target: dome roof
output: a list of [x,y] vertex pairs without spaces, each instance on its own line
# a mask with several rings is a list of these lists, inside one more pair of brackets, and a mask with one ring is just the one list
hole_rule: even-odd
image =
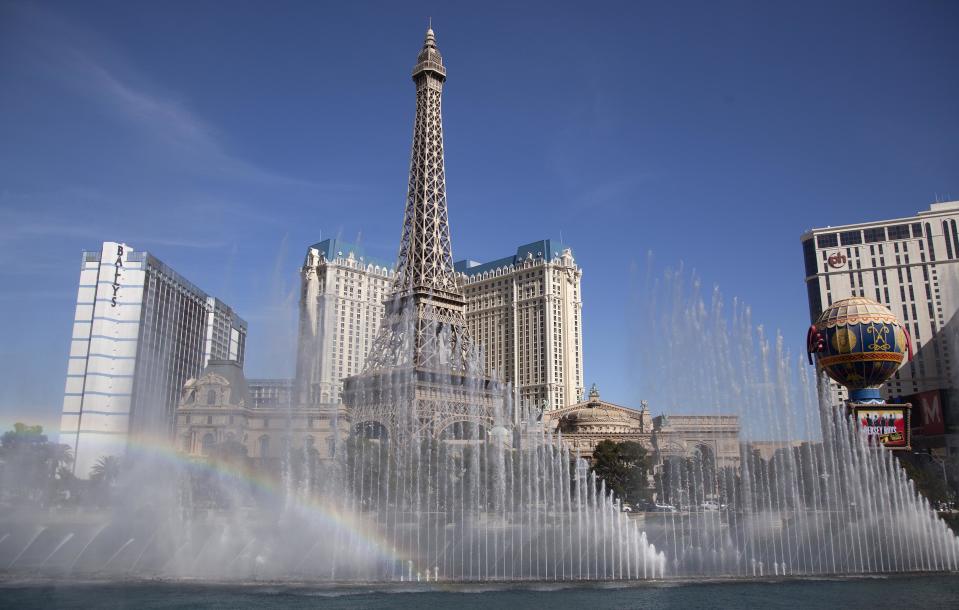
[[617,410],[598,407],[587,406],[566,415],[560,420],[560,428],[566,432],[584,431],[594,430],[599,428],[604,429],[628,430],[639,425],[629,417],[629,415]]
[[862,322],[880,322],[890,324],[899,322],[896,316],[885,306],[873,300],[863,297],[853,297],[837,301],[823,311],[816,323],[817,327],[824,328],[829,328],[845,324],[856,324]]
[[587,408],[578,411],[569,416],[579,422],[592,422],[596,421],[609,422],[629,422],[629,417],[620,412],[602,408]]
[[184,390],[187,391],[205,386],[219,386],[230,390],[222,395],[226,398],[225,404],[232,406],[243,406],[252,404],[249,388],[240,364],[235,361],[211,359],[198,378],[189,380],[185,385]]

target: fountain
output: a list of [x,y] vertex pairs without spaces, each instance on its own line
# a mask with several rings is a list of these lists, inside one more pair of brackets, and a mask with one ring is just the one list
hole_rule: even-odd
[[[766,459],[743,442],[739,468],[718,468],[708,456],[667,462],[657,482],[659,495],[685,503],[685,510],[646,527],[647,537],[666,553],[673,575],[728,575],[732,576],[850,574],[957,569],[959,541],[916,490],[890,450],[870,443],[844,406],[830,404],[825,374],[810,381],[801,358],[792,359],[779,335],[771,342],[762,327],[751,324],[749,308],[736,301],[728,314],[717,288],[707,302],[700,293],[700,281],[679,269],[650,280],[644,324],[659,329],[664,345],[640,364],[650,380],[666,380],[664,384],[643,389],[672,413],[690,405],[714,405],[717,410],[738,412],[747,436],[772,436],[780,447]],[[870,311],[878,319],[866,321],[866,307],[858,317],[864,334],[869,324],[887,325],[886,333],[897,339],[879,356],[882,369],[867,362],[871,376],[837,377],[853,384],[853,399],[879,396],[875,387],[896,370],[907,348],[907,335],[895,331],[902,326],[883,306],[873,302]],[[693,370],[699,383],[671,383],[687,376]],[[837,332],[836,319],[830,319],[829,342]],[[867,356],[851,356],[858,368]],[[826,370],[843,365],[826,359]],[[824,311],[822,328],[835,308]],[[707,498],[715,503],[713,509],[702,509]],[[835,347],[821,355],[835,355]]]
[[510,401],[511,392],[480,366],[484,359],[465,328],[463,293],[453,268],[446,204],[440,98],[446,73],[431,29],[412,72],[417,92],[417,113],[405,220],[395,281],[384,321],[363,373],[345,380],[344,399],[352,418],[350,438],[336,444],[330,461],[311,460],[289,448],[281,476],[271,476],[240,464],[219,461],[193,462],[175,453],[168,439],[144,439],[128,448],[123,471],[104,508],[87,513],[7,514],[0,518],[0,563],[7,573],[116,579],[129,577],[352,582],[554,581],[629,580],[711,576],[752,577],[955,570],[959,559],[959,542],[914,488],[888,451],[870,445],[847,416],[820,398],[805,370],[792,364],[780,336],[771,344],[762,327],[752,327],[748,310],[736,302],[728,319],[717,291],[707,306],[695,280],[689,292],[682,273],[669,273],[649,286],[644,328],[654,328],[656,343],[640,351],[643,377],[659,384],[644,389],[654,403],[673,413],[693,404],[738,409],[749,433],[773,431],[784,444],[769,460],[743,446],[738,466],[718,466],[706,450],[687,460],[667,460],[657,478],[657,496],[680,505],[680,510],[632,518],[585,462],[542,425],[541,414]]
[[[434,426],[420,404],[379,375],[356,377],[355,395],[388,395],[397,415],[388,428],[360,424],[331,460],[273,479],[223,465],[190,463],[158,448],[132,450],[112,505],[98,514],[0,518],[0,561],[8,573],[103,578],[140,577],[371,582],[624,580],[705,576],[761,577],[955,570],[959,561],[959,542],[913,486],[888,449],[872,445],[844,411],[820,400],[799,359],[791,359],[780,336],[771,342],[750,323],[748,309],[735,303],[728,319],[718,291],[709,306],[678,272],[659,280],[654,294],[669,297],[646,308],[665,345],[654,361],[643,362],[652,379],[673,379],[692,369],[704,383],[666,385],[648,390],[667,407],[678,409],[684,404],[714,404],[752,418],[747,434],[768,430],[779,433],[783,446],[768,460],[743,445],[739,468],[717,468],[706,454],[687,461],[667,461],[656,483],[658,496],[681,505],[679,511],[630,517],[583,460],[571,454],[560,436],[543,429],[537,413],[511,404],[502,388],[461,386],[462,410],[445,429]],[[192,490],[199,484],[215,487],[216,506],[197,506]],[[473,351],[465,362],[475,382],[479,354]],[[397,422],[416,423],[415,429],[397,430]]]

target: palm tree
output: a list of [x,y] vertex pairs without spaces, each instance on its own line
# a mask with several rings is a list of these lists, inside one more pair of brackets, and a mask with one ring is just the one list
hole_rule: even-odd
[[59,469],[67,466],[73,462],[72,450],[67,444],[48,443],[46,447],[46,460],[54,478]]
[[73,458],[71,448],[67,445],[50,442],[46,442],[43,448],[43,458],[46,463],[47,471],[49,474],[48,486],[49,500],[52,504],[56,500],[62,490],[63,486],[62,482],[64,478],[62,474],[58,477],[58,473],[65,472],[69,472],[66,467],[73,462]]
[[111,456],[103,456],[99,458],[92,468],[90,473],[91,479],[109,488],[113,486],[119,477],[120,471],[120,461],[118,457],[110,455]]

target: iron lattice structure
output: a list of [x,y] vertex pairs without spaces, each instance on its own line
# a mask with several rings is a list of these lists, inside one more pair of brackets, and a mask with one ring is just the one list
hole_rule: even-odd
[[504,396],[495,383],[479,370],[480,359],[465,322],[465,298],[454,270],[447,207],[444,159],[441,98],[446,71],[431,28],[411,74],[416,87],[416,110],[405,216],[392,292],[386,303],[385,316],[360,375],[344,380],[344,401],[350,409],[355,427],[377,422],[396,436],[427,431],[436,436],[456,421],[470,421],[488,426],[493,423],[494,403]]

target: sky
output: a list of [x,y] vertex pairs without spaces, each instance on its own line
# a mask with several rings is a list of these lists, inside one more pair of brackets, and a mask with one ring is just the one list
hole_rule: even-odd
[[913,215],[938,200],[959,199],[959,3],[951,2],[417,2],[32,2],[0,0],[0,428],[20,419],[57,428],[82,253],[112,239],[149,251],[205,290],[230,304],[250,323],[245,370],[248,377],[292,376],[299,268],[308,245],[329,237],[361,242],[370,256],[395,260],[401,229],[415,102],[410,72],[430,17],[449,72],[443,98],[448,199],[454,258],[484,261],[511,255],[519,245],[550,236],[569,244],[582,270],[586,384],[597,383],[605,399],[636,406],[643,397],[643,372],[631,368],[638,350],[657,350],[655,336],[632,332],[647,270],[682,265],[725,295],[751,304],[755,322],[781,330],[797,354],[809,323],[799,237],[809,228]]

